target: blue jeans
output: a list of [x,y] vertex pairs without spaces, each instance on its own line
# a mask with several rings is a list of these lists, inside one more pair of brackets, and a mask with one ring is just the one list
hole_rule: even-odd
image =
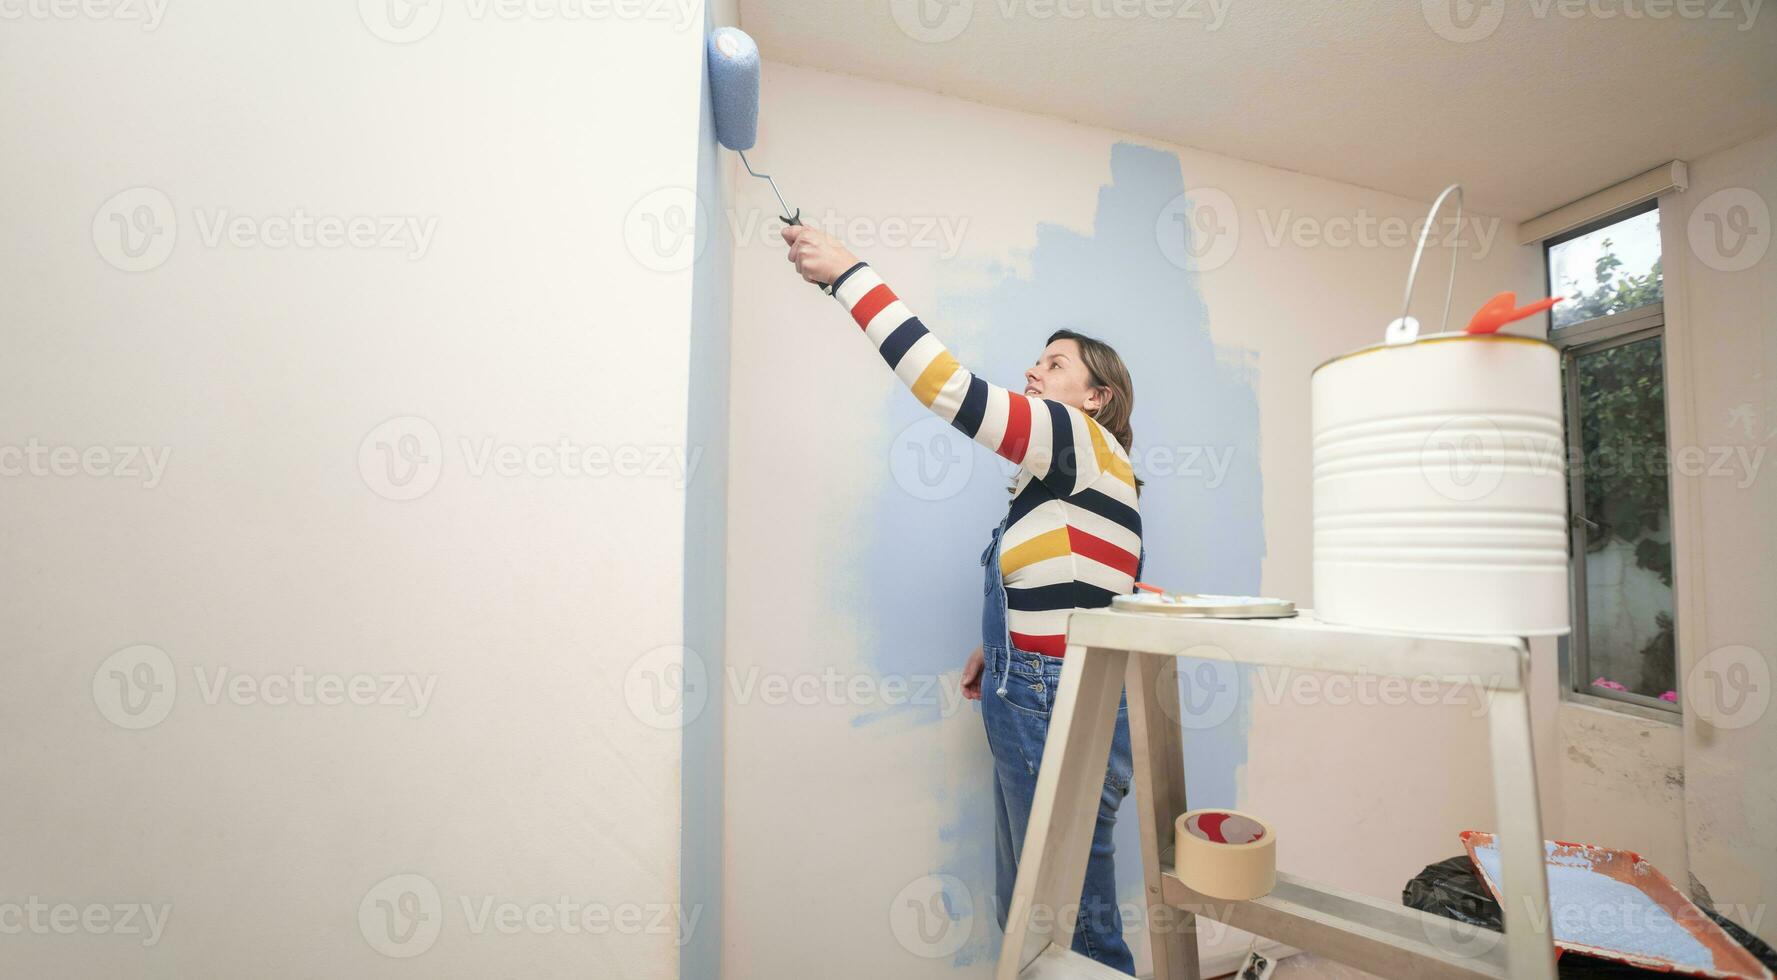
[[[1058,693],[1062,660],[1012,648],[1006,624],[1006,597],[999,565],[999,545],[1005,526],[1002,521],[981,559],[984,569],[982,714],[994,765],[997,917],[1004,930],[1046,740],[1050,714]],[[1133,957],[1123,937],[1114,872],[1112,835],[1119,805],[1128,792],[1133,773],[1126,698],[1119,708],[1092,842],[1072,949],[1096,961],[1133,976]],[[1063,915],[1072,910],[1045,910],[1045,914]]]

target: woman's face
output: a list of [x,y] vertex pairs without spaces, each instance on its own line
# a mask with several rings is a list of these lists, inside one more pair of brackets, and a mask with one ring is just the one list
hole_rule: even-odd
[[1090,373],[1081,356],[1078,343],[1071,339],[1058,339],[1047,346],[1033,367],[1027,369],[1025,394],[1061,402],[1091,413],[1102,407],[1108,401],[1109,389],[1093,386]]

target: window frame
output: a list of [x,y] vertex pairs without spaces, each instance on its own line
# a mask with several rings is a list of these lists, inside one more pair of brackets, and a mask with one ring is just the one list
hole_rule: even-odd
[[[1674,581],[1674,655],[1676,703],[1632,692],[1590,688],[1587,607],[1584,466],[1568,467],[1569,584],[1572,632],[1557,639],[1560,688],[1565,699],[1631,714],[1646,719],[1677,723],[1681,722],[1683,695],[1678,614]],[[1583,436],[1579,422],[1581,409],[1578,376],[1574,368],[1577,357],[1649,339],[1659,339],[1663,380],[1663,410],[1667,420],[1667,453],[1671,454],[1671,376],[1663,301],[1555,329],[1552,311],[1546,315],[1547,337],[1560,355],[1564,429],[1569,459],[1583,462]],[[1557,295],[1549,266],[1553,247],[1659,208],[1657,199],[1619,211],[1542,242],[1545,295]],[[1676,524],[1673,479],[1667,474],[1668,513]],[[1677,568],[1677,534],[1670,545]]]

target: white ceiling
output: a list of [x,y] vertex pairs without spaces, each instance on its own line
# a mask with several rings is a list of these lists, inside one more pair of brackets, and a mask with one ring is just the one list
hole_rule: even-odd
[[[1529,218],[1673,159],[1692,159],[1777,128],[1777,3],[1739,0],[1422,0],[1385,4],[1275,0],[741,0],[741,22],[770,60],[841,72],[1090,124],[1429,201],[1445,183],[1460,181],[1471,208],[1514,220]],[[1473,13],[1457,24],[1450,11]],[[1177,13],[1161,20],[1146,11]]]

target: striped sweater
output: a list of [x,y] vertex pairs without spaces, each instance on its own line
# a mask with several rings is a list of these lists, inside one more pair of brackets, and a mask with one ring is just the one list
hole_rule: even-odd
[[830,287],[893,371],[921,403],[970,438],[1020,467],[1001,545],[1000,567],[1007,594],[1009,639],[1017,649],[1055,657],[1064,655],[1066,620],[1073,609],[1107,607],[1115,595],[1133,592],[1141,546],[1141,528],[1134,474],[1126,452],[1110,432],[1078,408],[997,387],[965,369],[866,263],[858,262]]

